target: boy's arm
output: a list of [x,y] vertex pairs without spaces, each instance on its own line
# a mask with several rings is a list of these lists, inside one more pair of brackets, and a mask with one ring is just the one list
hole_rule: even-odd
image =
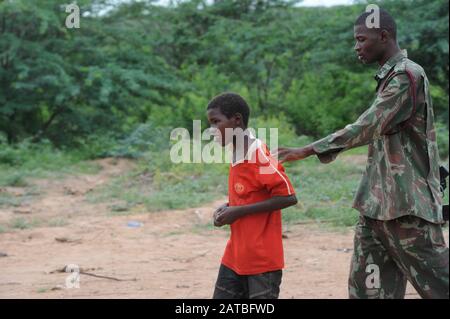
[[295,195],[291,195],[287,196],[275,196],[263,201],[257,203],[241,206],[223,206],[215,212],[214,225],[219,227],[228,224],[232,224],[236,220],[247,215],[256,213],[267,212],[283,209],[296,204],[297,203],[297,199]]

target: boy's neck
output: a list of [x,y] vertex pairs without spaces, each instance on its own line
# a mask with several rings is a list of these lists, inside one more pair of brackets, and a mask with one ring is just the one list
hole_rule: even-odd
[[[244,133],[243,136],[235,136],[233,139],[233,162],[236,162],[245,158],[246,157],[250,146],[254,141],[254,139],[250,137],[247,133]],[[238,137],[241,141],[239,142],[237,141]],[[245,128],[243,132],[246,132]]]

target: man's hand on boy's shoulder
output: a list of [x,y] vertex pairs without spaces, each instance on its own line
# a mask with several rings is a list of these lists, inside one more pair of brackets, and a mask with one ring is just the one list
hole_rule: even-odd
[[228,202],[218,208],[214,213],[214,226],[219,227],[224,226],[222,225],[232,224],[235,220],[239,218],[239,209],[241,209],[237,206],[228,206]]

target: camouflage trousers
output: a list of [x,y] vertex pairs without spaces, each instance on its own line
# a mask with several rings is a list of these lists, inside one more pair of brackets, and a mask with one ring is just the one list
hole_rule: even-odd
[[445,243],[441,225],[430,223],[423,219],[413,216],[405,216],[389,221],[380,221],[361,216],[355,230],[354,247],[349,279],[349,298],[374,298],[399,299],[404,298],[407,280],[412,284],[422,298],[449,298],[449,250]]

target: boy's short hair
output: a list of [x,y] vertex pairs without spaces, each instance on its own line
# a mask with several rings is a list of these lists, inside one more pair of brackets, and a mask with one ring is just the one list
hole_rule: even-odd
[[225,92],[213,98],[208,104],[207,109],[212,109],[219,108],[221,113],[225,115],[228,118],[230,118],[237,113],[241,113],[245,127],[247,127],[250,113],[250,109],[246,101],[238,94],[229,92]]
[[[387,30],[393,37],[395,40],[397,37],[397,26],[395,21],[393,17],[385,10],[381,8],[380,9],[380,31],[383,30]],[[356,26],[361,25],[365,25],[367,17],[373,13],[370,12],[364,12],[357,18],[354,25]]]

